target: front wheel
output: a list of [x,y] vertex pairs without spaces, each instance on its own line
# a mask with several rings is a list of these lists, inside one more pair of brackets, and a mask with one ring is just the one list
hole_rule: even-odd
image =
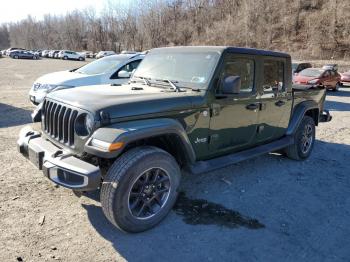
[[175,159],[167,152],[155,147],[148,146],[146,147],[140,147],[129,150],[116,160],[109,170],[103,182],[101,190],[101,202],[103,211],[109,221],[116,226],[121,229],[128,232],[141,232],[151,228],[161,222],[170,211],[176,200],[181,174],[180,169]]
[[287,147],[285,151],[287,156],[292,159],[297,160],[302,160],[307,159],[310,155],[314,145],[315,137],[315,123],[313,119],[309,116],[304,116],[294,136],[294,144],[291,145]]

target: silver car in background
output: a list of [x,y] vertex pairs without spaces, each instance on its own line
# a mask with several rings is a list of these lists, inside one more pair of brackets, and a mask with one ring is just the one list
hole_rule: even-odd
[[137,67],[145,56],[142,54],[122,54],[118,55],[113,55],[96,60],[77,69],[46,74],[35,81],[29,93],[29,99],[33,104],[37,105],[43,101],[47,94],[53,91],[81,86],[97,85],[104,84],[117,84],[115,85],[123,84],[129,81],[131,74]]

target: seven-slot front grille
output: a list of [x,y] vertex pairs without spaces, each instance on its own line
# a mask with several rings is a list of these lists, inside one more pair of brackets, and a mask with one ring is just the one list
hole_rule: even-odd
[[74,146],[74,124],[78,114],[78,111],[61,104],[47,100],[45,100],[43,106],[43,119],[42,117],[43,130],[49,135],[56,140],[62,143],[70,146]]

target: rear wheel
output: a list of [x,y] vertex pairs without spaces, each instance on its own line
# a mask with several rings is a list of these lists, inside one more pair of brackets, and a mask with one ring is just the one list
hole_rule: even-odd
[[64,55],[63,60],[67,60],[68,58],[69,57],[65,56]]
[[79,57],[79,61],[83,61],[84,59],[81,57]]
[[151,228],[163,220],[169,212],[176,201],[177,191],[180,181],[180,169],[174,158],[166,152],[156,147],[138,147],[126,152],[119,158],[114,163],[108,172],[101,189],[101,201],[103,212],[111,223],[123,230],[129,232],[140,232]]
[[286,148],[285,152],[288,157],[295,160],[302,160],[307,159],[310,155],[314,145],[315,137],[315,124],[313,119],[309,116],[304,116],[294,136],[294,144]]
[[14,58],[17,59],[20,57],[17,55],[15,55]]

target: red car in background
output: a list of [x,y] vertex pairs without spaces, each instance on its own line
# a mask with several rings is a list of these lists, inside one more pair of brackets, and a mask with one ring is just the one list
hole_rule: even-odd
[[296,84],[309,85],[321,85],[325,86],[328,90],[338,91],[341,84],[341,75],[337,72],[333,70],[320,68],[308,68],[301,71],[301,72],[294,76],[294,83]]
[[342,85],[350,85],[350,71],[342,73],[341,74],[341,81]]

